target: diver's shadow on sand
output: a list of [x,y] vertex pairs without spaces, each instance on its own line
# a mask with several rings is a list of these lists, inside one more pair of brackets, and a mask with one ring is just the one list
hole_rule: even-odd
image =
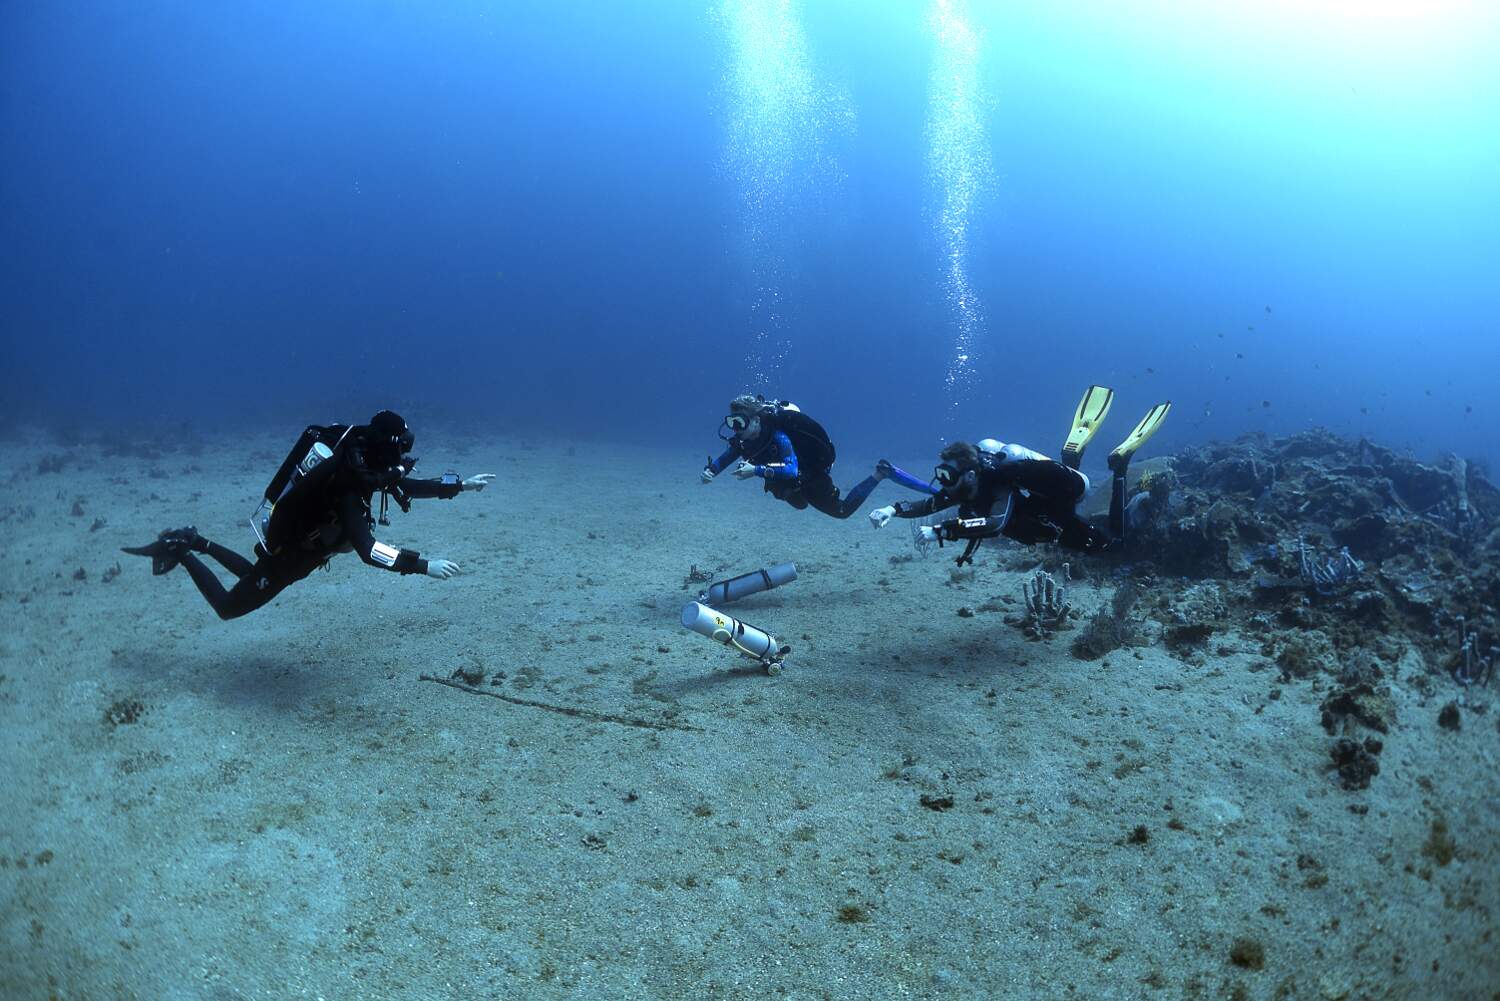
[[711,671],[705,674],[682,677],[670,681],[658,682],[653,686],[662,693],[679,697],[716,690],[728,685],[737,683],[742,684],[748,680],[764,683],[767,679],[765,669],[760,665],[747,663],[746,666]]
[[112,666],[128,674],[160,681],[182,680],[186,689],[213,696],[226,705],[279,711],[301,709],[313,700],[333,694],[336,686],[314,666],[289,659],[257,655],[240,658],[219,658],[203,655],[190,655],[177,660],[169,674],[163,674],[161,660],[142,653],[115,657]]

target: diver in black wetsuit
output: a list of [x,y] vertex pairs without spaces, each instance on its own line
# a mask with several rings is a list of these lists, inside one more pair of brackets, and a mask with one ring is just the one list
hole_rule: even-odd
[[966,549],[957,559],[959,566],[970,562],[983,539],[1003,536],[1028,545],[1047,542],[1090,555],[1118,549],[1124,546],[1124,514],[1128,464],[1135,453],[1160,427],[1170,411],[1171,401],[1154,406],[1107,459],[1112,478],[1107,532],[1090,523],[1076,513],[1076,506],[1089,491],[1089,478],[1079,470],[1085,449],[1107,414],[1114,394],[1105,387],[1093,386],[1084,394],[1063,449],[1064,461],[1057,461],[1022,446],[986,439],[974,444],[956,441],[943,449],[934,477],[940,488],[935,495],[918,502],[903,502],[872,511],[869,518],[876,529],[885,526],[892,517],[921,518],[957,505],[959,517],[919,529],[925,541],[967,541]]
[[[970,544],[958,559],[960,565],[971,561],[980,541],[1001,535],[1025,544],[1048,542],[1092,554],[1110,549],[1114,538],[1084,520],[1074,509],[1087,492],[1090,482],[1082,472],[1018,445],[1001,443],[988,439],[978,445],[958,441],[943,448],[935,476],[940,492],[921,501],[899,503],[873,511],[869,517],[876,528],[883,527],[892,517],[921,518],[957,505],[959,517],[923,529],[923,537],[938,542],[968,540]],[[1111,525],[1119,522],[1112,504]]]
[[739,460],[732,473],[739,479],[764,478],[764,491],[800,510],[810,507],[837,519],[845,519],[857,511],[882,479],[890,478],[921,492],[931,493],[929,486],[883,459],[877,464],[875,472],[842,496],[829,473],[837,455],[833,444],[822,426],[792,403],[746,394],[733,399],[719,433],[729,444],[721,457],[707,461],[700,478],[707,485],[734,460]]
[[[422,559],[416,551],[402,549],[377,541],[372,533],[378,518],[371,505],[377,492],[382,496],[378,523],[386,525],[385,506],[391,498],[405,511],[413,498],[452,498],[460,492],[484,490],[495,474],[481,474],[461,480],[453,473],[438,479],[414,479],[409,475],[415,461],[408,453],[415,440],[402,417],[384,410],[362,426],[309,426],[268,487],[266,500],[252,521],[259,537],[254,564],[228,548],[203,538],[191,527],[163,532],[155,543],[123,551],[152,558],[154,575],[166,574],[181,562],[220,619],[234,619],[264,606],[289,585],[303,579],[338,553],[354,551],[369,565],[403,574],[419,573],[446,580],[461,570],[451,561]],[[196,554],[208,555],[239,579],[228,591]]]

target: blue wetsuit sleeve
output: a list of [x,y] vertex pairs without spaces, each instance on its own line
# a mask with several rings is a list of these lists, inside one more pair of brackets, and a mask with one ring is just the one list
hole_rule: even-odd
[[889,464],[888,478],[911,490],[926,494],[936,494],[939,490],[928,482],[922,480],[910,473],[892,464]]
[[795,481],[799,475],[798,459],[788,435],[777,431],[773,440],[776,446],[780,462],[756,466],[756,474],[767,479]]
[[723,454],[709,463],[707,468],[716,475],[723,471],[728,465],[742,454],[739,445],[735,443],[730,445]]

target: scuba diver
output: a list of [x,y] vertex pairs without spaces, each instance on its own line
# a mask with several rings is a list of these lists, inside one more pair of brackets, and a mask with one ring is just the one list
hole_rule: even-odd
[[[405,513],[413,498],[451,498],[463,491],[483,491],[495,474],[481,474],[462,479],[452,472],[439,479],[415,479],[409,476],[416,460],[408,454],[415,439],[402,417],[388,410],[376,414],[367,425],[308,426],[269,484],[251,522],[258,539],[254,563],[226,547],[203,538],[193,527],[164,531],[153,544],[122,549],[127,554],[151,557],[153,575],[163,575],[181,563],[221,620],[240,617],[267,604],[286,587],[308,576],[338,553],[355,551],[366,564],[390,571],[448,579],[459,573],[461,568],[446,559],[423,559],[418,553],[375,540],[373,526],[389,524],[385,511],[392,498]],[[195,554],[210,556],[238,579],[227,591],[215,574]],[[378,516],[372,506],[376,493],[381,499]]]
[[1112,403],[1113,391],[1092,385],[1082,397],[1059,461],[1018,445],[985,438],[977,443],[954,442],[943,449],[935,473],[938,493],[919,502],[903,502],[872,511],[869,518],[876,529],[884,527],[892,517],[921,518],[957,505],[959,517],[918,529],[923,541],[967,541],[966,549],[956,560],[960,566],[971,562],[983,539],[1003,536],[1025,544],[1052,543],[1091,555],[1120,549],[1124,543],[1124,514],[1127,468],[1134,453],[1158,430],[1170,411],[1170,401],[1154,406],[1107,459],[1113,482],[1107,533],[1078,515],[1075,507],[1087,493],[1091,482],[1079,469],[1085,449],[1096,434]]
[[733,398],[718,434],[729,446],[719,458],[708,460],[701,473],[702,483],[708,484],[733,461],[739,460],[732,472],[738,479],[763,478],[764,491],[800,510],[811,507],[834,518],[845,519],[857,511],[882,479],[891,478],[914,490],[928,494],[935,492],[928,484],[883,459],[877,463],[874,473],[842,496],[829,474],[837,453],[824,427],[789,401],[766,400],[762,395],[744,394]]

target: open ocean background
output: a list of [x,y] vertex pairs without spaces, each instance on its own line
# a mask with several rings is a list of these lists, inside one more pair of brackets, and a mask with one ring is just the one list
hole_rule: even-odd
[[692,477],[731,395],[749,387],[800,401],[845,447],[928,455],[939,438],[992,435],[1055,451],[1082,387],[1100,381],[1119,392],[1110,443],[1158,398],[1177,404],[1153,451],[1253,430],[1284,434],[1318,424],[1418,451],[1497,459],[1500,284],[1499,8],[1481,3],[975,4],[817,2],[82,3],[7,3],[0,15],[0,308],[7,419],[50,426],[288,428],[395,407],[412,418],[598,441],[680,441]]

